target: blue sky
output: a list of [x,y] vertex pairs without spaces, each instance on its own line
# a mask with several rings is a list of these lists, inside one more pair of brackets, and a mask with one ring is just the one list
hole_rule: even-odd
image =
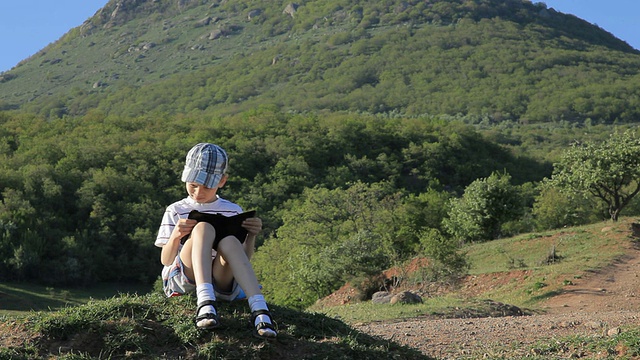
[[[72,28],[79,26],[101,8],[108,3],[108,0],[0,0],[0,13],[3,17],[0,21],[0,72],[9,70],[22,60],[27,58],[58,39]],[[558,11],[575,15],[606,30],[635,48],[640,50],[640,0],[547,0],[542,2]],[[542,1],[533,0],[534,4]]]

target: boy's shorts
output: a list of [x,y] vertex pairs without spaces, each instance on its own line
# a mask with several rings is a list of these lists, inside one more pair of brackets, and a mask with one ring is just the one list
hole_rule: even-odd
[[[164,293],[168,297],[180,296],[188,293],[195,292],[196,288],[195,281],[187,277],[183,270],[184,266],[178,254],[175,259],[172,265],[164,267],[162,271],[163,289]],[[244,292],[234,279],[231,292],[221,292],[214,288],[216,299],[221,300],[230,301],[246,299],[246,296]]]

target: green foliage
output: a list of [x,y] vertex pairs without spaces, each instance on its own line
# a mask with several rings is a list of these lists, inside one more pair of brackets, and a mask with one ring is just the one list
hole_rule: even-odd
[[443,224],[447,232],[454,238],[462,243],[495,239],[501,236],[501,227],[505,222],[520,218],[525,210],[520,191],[510,183],[511,176],[507,174],[494,173],[489,177],[476,180],[466,187],[463,197],[452,199],[450,203],[450,208]]
[[[378,266],[415,254],[419,249],[417,233],[421,227],[438,228],[449,196],[443,189],[462,189],[472,180],[499,169],[517,170],[515,159],[506,151],[487,141],[469,125],[428,117],[408,118],[347,114],[286,114],[270,106],[233,116],[209,118],[201,114],[173,117],[161,113],[133,118],[108,115],[95,110],[82,117],[67,117],[50,121],[24,114],[0,113],[2,160],[0,164],[0,273],[7,280],[35,281],[54,285],[120,281],[150,283],[159,275],[158,252],[153,243],[164,207],[186,195],[179,176],[186,152],[195,142],[209,141],[221,144],[231,155],[230,181],[220,194],[248,209],[256,209],[263,219],[264,231],[257,245],[275,236],[277,229],[296,218],[285,218],[283,210],[295,212],[296,200],[311,188],[347,189],[358,183],[362,187],[385,181],[383,194],[402,194],[403,200],[392,199],[397,206],[383,224],[393,221],[394,235],[362,224],[334,246],[342,251],[355,253],[368,245],[364,239],[371,236],[373,244],[386,244],[379,250],[395,254]],[[312,294],[325,293],[336,286],[338,279],[328,275]],[[358,277],[373,270],[366,266],[341,272],[340,277]],[[371,209],[385,208],[376,192],[363,206]],[[330,258],[337,249],[325,249]],[[317,259],[317,268],[329,265]],[[362,258],[361,262],[371,264],[375,260]],[[345,215],[337,221],[352,221]],[[523,181],[538,180],[524,176]]]
[[470,265],[465,255],[460,248],[460,243],[453,238],[445,236],[436,229],[424,229],[420,235],[420,242],[423,254],[433,261],[427,269],[429,272],[428,280],[434,282],[453,282],[466,273]]
[[377,183],[370,185],[357,183],[346,189],[331,190],[320,188],[306,190],[300,199],[288,205],[288,209],[283,212],[283,224],[279,229],[275,238],[267,240],[254,257],[255,267],[265,286],[265,291],[275,303],[303,308],[312,304],[317,299],[327,295],[352,278],[376,273],[385,268],[400,257],[401,248],[413,239],[396,239],[396,232],[402,220],[394,216],[394,209],[400,205],[398,197],[392,193],[393,189],[388,183]]
[[587,142],[583,144],[576,144],[565,152],[559,162],[555,164],[555,168],[551,180],[554,185],[568,193],[592,196],[600,200],[606,204],[610,218],[616,222],[621,212],[640,191],[640,140],[636,130],[628,130],[621,134],[613,133],[607,141],[600,143]]
[[541,230],[545,230],[592,223],[599,220],[601,215],[595,203],[583,197],[577,197],[561,191],[556,187],[554,187],[549,181],[545,181],[540,184],[541,190],[534,203],[532,213],[535,219],[537,229]]
[[464,256],[458,253],[458,243],[437,234],[437,230],[428,228],[441,224],[449,195],[432,190],[416,196],[393,193],[393,188],[389,182],[374,183],[369,185],[359,182],[345,189],[330,190],[322,188],[316,188],[305,191],[302,197],[288,205],[282,216],[283,224],[278,230],[275,237],[267,240],[254,257],[254,264],[265,288],[265,293],[277,304],[304,308],[341,287],[347,281],[358,287],[367,287],[368,281],[392,265],[396,265],[420,253],[434,260],[432,280],[439,281],[451,280],[464,273],[467,267]]
[[[220,195],[259,212],[265,225],[256,256],[256,266],[263,284],[276,303],[302,307],[336,289],[346,281],[360,281],[369,275],[422,252],[426,241],[448,241],[452,239],[420,235],[427,229],[436,229],[447,236],[442,220],[448,214],[463,208],[449,208],[449,201],[462,204],[467,199],[451,200],[455,193],[478,186],[478,195],[492,189],[481,181],[469,188],[474,179],[496,179],[496,190],[506,187],[522,199],[509,206],[510,213],[486,213],[486,233],[505,235],[525,231],[529,222],[525,208],[532,207],[534,190],[526,183],[538,181],[548,174],[546,165],[523,155],[513,156],[505,144],[529,138],[527,131],[546,130],[526,146],[533,148],[549,139],[557,148],[585,131],[574,126],[495,127],[502,135],[482,130],[501,143],[490,142],[472,127],[449,118],[421,117],[416,118],[346,114],[288,114],[266,107],[233,116],[209,119],[199,114],[174,118],[161,114],[132,118],[105,115],[97,111],[80,118],[70,117],[50,121],[24,114],[0,113],[3,144],[0,167],[0,273],[7,280],[35,281],[54,285],[122,281],[151,283],[159,274],[158,251],[152,244],[164,206],[184,196],[184,188],[178,179],[185,153],[197,141],[212,141],[224,146],[231,155],[231,179]],[[541,224],[565,216],[552,197],[546,208],[538,202],[534,215]],[[505,169],[519,185],[508,185],[491,173]],[[453,257],[438,260],[455,270],[460,263]],[[589,132],[593,138],[603,137],[605,128],[594,126]],[[452,269],[442,268],[443,275]]]
[[[335,1],[312,0],[299,5],[294,16],[283,14],[284,5],[250,0],[238,0],[231,3],[175,2],[159,1],[122,4],[110,3],[80,26],[0,77],[0,108],[21,109],[53,119],[86,114],[97,109],[108,115],[141,116],[152,111],[175,115],[203,113],[210,117],[240,113],[262,106],[276,105],[286,111],[346,111],[391,114],[421,115],[425,114],[484,115],[498,122],[506,120],[529,122],[561,121],[601,123],[637,121],[640,70],[638,52],[609,33],[578,18],[547,10],[545,4],[521,0],[491,0],[475,1],[451,0],[374,2],[357,0]],[[212,32],[224,34],[213,40]],[[256,9],[259,14],[248,17]]]

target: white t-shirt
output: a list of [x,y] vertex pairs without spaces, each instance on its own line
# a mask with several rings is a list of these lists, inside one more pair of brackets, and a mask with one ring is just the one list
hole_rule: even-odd
[[188,197],[174,203],[168,206],[163,216],[162,220],[155,243],[156,246],[161,247],[167,243],[173,230],[179,219],[184,219],[188,217],[189,213],[193,210],[197,210],[204,213],[215,214],[219,214],[225,216],[231,216],[239,214],[243,212],[242,208],[238,205],[230,201],[224,199],[217,196],[217,200],[210,203],[197,203],[192,198]]

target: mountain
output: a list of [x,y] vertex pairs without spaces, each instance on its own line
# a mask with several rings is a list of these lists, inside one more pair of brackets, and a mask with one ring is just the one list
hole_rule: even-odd
[[226,115],[270,104],[289,111],[347,111],[409,115],[440,114],[528,122],[556,121],[635,122],[640,116],[640,53],[604,30],[578,18],[526,0],[392,0],[381,2],[354,0],[312,0],[295,3],[254,0],[112,0],[89,20],[9,71],[0,74],[0,109],[14,109],[54,117],[83,115],[92,110],[116,116],[132,117],[153,112],[168,114],[203,112],[208,115]]

